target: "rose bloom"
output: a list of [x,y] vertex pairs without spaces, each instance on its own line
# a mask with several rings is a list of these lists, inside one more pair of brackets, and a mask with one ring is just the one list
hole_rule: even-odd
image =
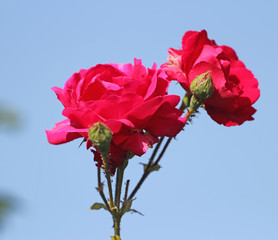
[[[54,128],[50,130],[46,130],[48,141],[53,144],[60,144],[68,142],[78,138],[84,138],[87,142],[87,148],[91,148],[92,144],[88,137],[88,128],[95,123],[100,121],[109,127],[113,134],[112,141],[110,147],[110,165],[111,169],[121,165],[127,156],[128,152],[140,156],[146,152],[148,148],[158,141],[158,137],[164,136],[173,137],[183,129],[186,119],[181,117],[182,111],[175,108],[180,99],[177,95],[167,95],[167,90],[170,83],[164,71],[160,69],[157,70],[155,63],[151,69],[147,69],[141,64],[141,60],[135,59],[134,64],[99,64],[87,70],[82,69],[79,73],[75,73],[67,81],[63,89],[56,87],[52,88],[63,105],[64,109],[62,113],[66,118],[64,121],[58,122]],[[92,150],[99,167],[101,163],[101,158],[97,150]]]
[[232,126],[239,125],[248,120],[253,120],[252,116],[256,111],[252,106],[260,96],[260,92],[257,79],[253,76],[252,72],[246,68],[243,62],[239,60],[234,50],[226,45],[218,46],[214,40],[208,39],[206,30],[198,31],[189,31],[185,33],[182,39],[182,49],[178,50],[172,48],[168,49],[169,54],[168,63],[163,64],[162,67],[166,72],[170,80],[176,80],[180,82],[182,86],[186,91],[190,91],[190,85],[197,75],[210,71],[212,72],[212,76],[214,88],[214,92],[212,96],[204,101],[204,108],[213,120],[220,124],[227,126]]

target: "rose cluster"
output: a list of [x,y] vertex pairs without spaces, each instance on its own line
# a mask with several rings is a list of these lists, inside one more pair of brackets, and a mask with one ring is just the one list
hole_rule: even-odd
[[[88,137],[88,130],[94,123],[103,122],[112,131],[112,140],[110,145],[109,160],[111,171],[122,164],[124,159],[130,154],[141,156],[154,144],[158,142],[160,136],[175,137],[183,128],[186,122],[186,118],[182,117],[183,111],[176,108],[180,100],[179,96],[166,94],[171,80],[177,80],[187,93],[191,93],[190,86],[194,79],[204,73],[209,72],[212,78],[214,91],[211,96],[205,99],[202,103],[209,116],[218,123],[227,126],[239,125],[248,120],[253,120],[252,116],[256,111],[252,106],[259,97],[258,81],[238,58],[234,50],[227,46],[220,46],[208,38],[204,29],[200,32],[192,31],[186,32],[182,40],[182,49],[168,49],[170,55],[167,62],[157,69],[155,64],[151,69],[146,69],[139,60],[135,59],[134,64],[99,64],[91,68],[72,75],[63,88],[54,87],[53,90],[65,108],[62,113],[67,119],[57,123],[53,129],[46,131],[49,142],[53,144],[62,144],[82,137],[87,143],[87,148],[93,147]],[[100,167],[102,161],[97,147],[93,146],[95,159]]]

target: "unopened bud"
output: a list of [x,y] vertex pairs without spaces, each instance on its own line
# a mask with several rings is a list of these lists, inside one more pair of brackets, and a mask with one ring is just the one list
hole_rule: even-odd
[[204,99],[208,98],[212,95],[214,90],[212,78],[211,74],[211,70],[207,72],[197,76],[192,82],[190,86],[191,93],[198,99],[204,100]]
[[109,152],[110,148],[110,144],[112,140],[112,133],[110,129],[103,123],[101,122],[99,122],[92,125],[94,126],[90,127],[89,128],[89,133],[88,131],[89,138],[93,144],[101,154],[103,154],[107,155]]

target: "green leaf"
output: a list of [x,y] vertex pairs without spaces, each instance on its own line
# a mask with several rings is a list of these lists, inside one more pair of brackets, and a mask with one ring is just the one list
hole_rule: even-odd
[[134,209],[131,209],[132,203],[135,199],[130,199],[132,200],[126,200],[128,201],[124,202],[123,207],[122,206],[123,211],[121,215],[122,216],[126,213],[128,212],[137,213],[143,216],[144,216],[142,213]]
[[141,163],[139,163],[143,165],[144,171],[144,173],[146,169],[148,164]]
[[152,166],[151,167],[149,171],[151,172],[154,171],[158,171],[161,167],[161,166],[157,164]]
[[[150,172],[154,171],[158,171],[161,167],[159,164],[154,164],[156,165],[151,165],[148,170]],[[144,169],[144,171],[146,171],[148,164],[146,164],[140,163],[143,165]]]
[[100,183],[100,186],[98,187],[96,187],[96,189],[98,192],[102,192],[103,190],[104,183]]
[[111,236],[111,239],[114,240],[121,240],[120,236],[116,235],[115,236]]
[[95,203],[88,209],[94,210],[98,210],[102,208],[106,210],[108,210],[106,206],[107,205],[105,205],[101,203]]

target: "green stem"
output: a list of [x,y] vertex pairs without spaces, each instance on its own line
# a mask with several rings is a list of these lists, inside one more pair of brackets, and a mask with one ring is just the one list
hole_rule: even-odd
[[[110,208],[110,212],[113,218],[115,236],[120,236],[120,224],[121,218],[119,214],[118,213],[118,208],[116,209],[114,204],[113,197],[112,187],[110,175],[110,170],[108,164],[108,155],[104,154],[102,154],[102,158],[105,170],[105,175],[107,182],[109,193],[110,200],[109,202]],[[117,177],[118,183],[123,181],[121,179],[120,181],[121,176]],[[116,198],[118,195],[117,193]]]
[[161,137],[157,145],[156,146],[156,147],[153,152],[148,164],[147,168],[149,168],[151,165],[160,147],[165,137]]
[[139,189],[146,178],[148,176],[149,172],[147,169],[146,169],[143,175],[132,192],[128,198],[128,200],[131,200],[135,195]]
[[97,171],[98,181],[98,187],[97,189],[106,206],[110,213],[111,213],[110,207],[105,196],[103,192],[103,184],[101,182],[101,169],[102,168],[98,167],[98,173]]
[[143,175],[132,192],[128,198],[128,200],[131,200],[135,195],[140,188],[143,183],[147,177],[150,173],[152,171],[149,171],[151,167],[158,165],[158,163],[162,157],[167,148],[170,143],[172,138],[168,138],[168,139],[164,147],[157,160],[153,163],[150,160],[149,162],[143,174]]
[[157,165],[163,156],[172,139],[174,138],[170,137],[167,139],[167,141],[157,159],[154,163],[153,166]]
[[152,154],[150,159],[149,160],[148,164],[143,174],[143,175],[132,192],[128,198],[128,200],[131,200],[139,189],[146,178],[150,172],[149,171],[149,170],[152,165],[154,159],[161,145],[163,140],[164,140],[164,137],[161,137]]
[[107,181],[109,193],[109,197],[110,199],[109,203],[111,211],[113,212],[114,204],[113,198],[112,183],[111,185],[110,170],[108,164],[108,156],[103,154],[101,154],[105,170],[105,176]]
[[125,193],[124,197],[124,201],[125,203],[127,199],[128,191],[130,180],[128,179],[126,183]]
[[[150,173],[150,168],[155,166],[158,165],[159,162],[163,156],[172,139],[172,137],[169,137],[162,150],[159,156],[155,162],[153,164],[153,159],[154,159],[161,144],[164,138],[165,137],[161,137],[161,138],[154,151],[144,172],[141,178],[132,192],[128,198],[128,200],[131,200],[135,195],[140,188],[143,183],[147,177]],[[188,110],[185,116],[184,117],[188,119],[193,113],[192,109]],[[181,105],[180,109],[184,108],[183,107],[183,105]]]
[[114,216],[113,218],[114,224],[114,233],[116,236],[120,236],[120,223],[121,219],[118,217]]
[[122,167],[118,167],[117,170],[116,184],[115,197],[115,204],[117,208],[118,212],[120,208],[120,201],[122,185],[124,172],[124,168]]
[[[171,137],[169,137],[160,154],[156,161],[154,162],[153,166],[158,164],[161,159],[163,156],[166,150],[170,143],[173,138]],[[192,109],[189,109],[186,114],[185,117],[186,118],[188,119],[194,112]]]

